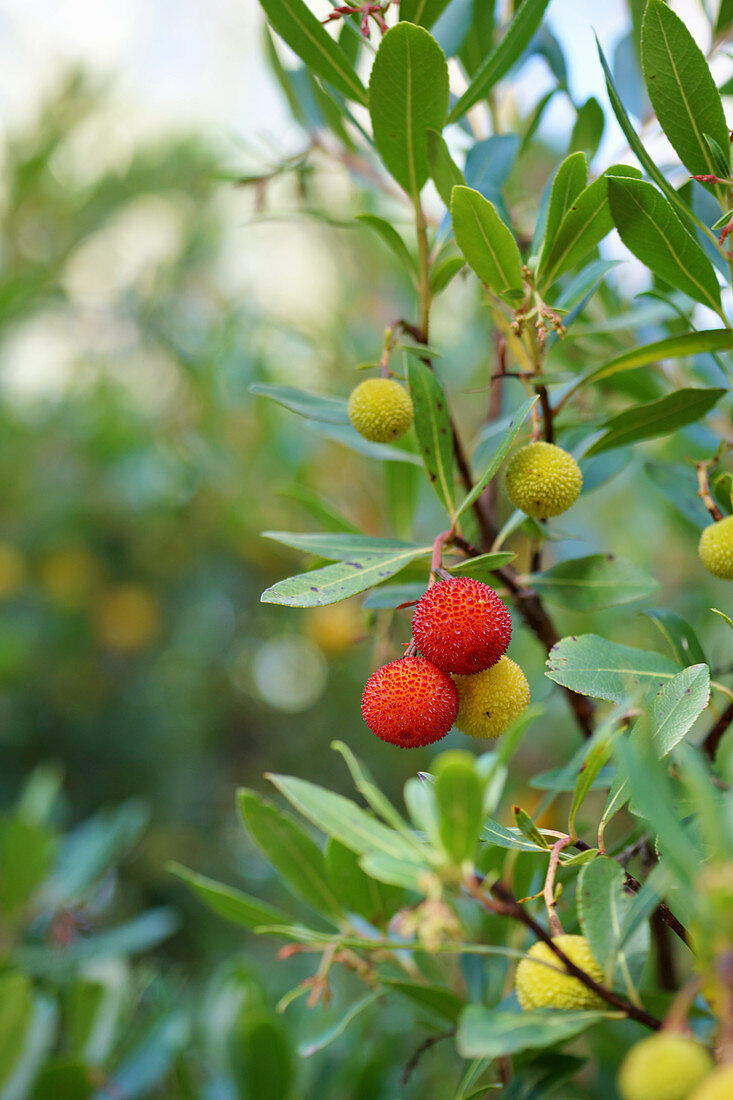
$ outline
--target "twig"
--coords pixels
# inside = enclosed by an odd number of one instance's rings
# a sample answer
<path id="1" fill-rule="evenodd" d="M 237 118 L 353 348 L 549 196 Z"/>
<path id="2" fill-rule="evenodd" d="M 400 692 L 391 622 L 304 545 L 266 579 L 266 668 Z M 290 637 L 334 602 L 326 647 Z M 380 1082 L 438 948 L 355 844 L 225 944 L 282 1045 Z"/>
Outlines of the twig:
<path id="1" fill-rule="evenodd" d="M 710 759 L 714 758 L 721 739 L 726 731 L 733 722 L 733 702 L 731 702 L 723 712 L 712 727 L 702 743 L 702 747 L 704 751 Z"/>
<path id="2" fill-rule="evenodd" d="M 455 1029 L 451 1029 L 437 1035 L 428 1037 L 424 1042 L 419 1045 L 405 1066 L 402 1074 L 400 1084 L 406 1085 L 423 1055 L 434 1046 L 444 1039 L 455 1035 Z"/>
<path id="3" fill-rule="evenodd" d="M 475 876 L 473 895 L 488 911 L 508 916 L 521 922 L 541 941 L 546 944 L 563 965 L 564 969 L 583 984 L 614 1009 L 618 1010 L 637 1022 L 654 1031 L 661 1030 L 662 1022 L 642 1008 L 633 1004 L 624 997 L 598 982 L 569 959 L 553 938 L 520 904 L 508 888 L 500 883 L 495 883 L 489 888 L 490 898 L 481 891 L 485 881 L 479 875 Z"/>
<path id="4" fill-rule="evenodd" d="M 555 842 L 550 851 L 550 858 L 543 891 L 543 896 L 548 916 L 548 924 L 551 936 L 563 935 L 563 928 L 556 911 L 557 903 L 555 895 L 555 879 L 562 850 L 572 842 L 570 836 L 563 836 Z"/>
<path id="5" fill-rule="evenodd" d="M 721 521 L 724 517 L 723 513 L 713 499 L 710 490 L 707 472 L 709 466 L 709 462 L 704 461 L 696 463 L 696 467 L 699 487 L 697 496 L 700 496 L 704 504 L 714 521 Z"/>

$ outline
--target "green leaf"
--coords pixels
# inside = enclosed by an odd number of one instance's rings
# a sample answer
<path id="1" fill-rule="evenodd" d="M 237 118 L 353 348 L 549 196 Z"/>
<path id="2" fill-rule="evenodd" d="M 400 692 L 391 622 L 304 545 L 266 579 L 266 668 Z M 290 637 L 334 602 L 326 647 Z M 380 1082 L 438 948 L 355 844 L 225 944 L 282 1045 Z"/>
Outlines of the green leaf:
<path id="1" fill-rule="evenodd" d="M 456 1045 L 460 1056 L 467 1059 L 484 1058 L 492 1059 L 530 1049 L 542 1049 L 571 1039 L 607 1017 L 606 1013 L 594 1011 L 534 1010 L 519 1013 L 498 1009 L 491 1009 L 478 1004 L 471 1004 L 464 1009 L 459 1021 Z"/>
<path id="2" fill-rule="evenodd" d="M 416 261 L 409 251 L 403 239 L 394 227 L 384 219 L 376 215 L 370 214 L 361 214 L 356 216 L 356 220 L 368 226 L 376 232 L 404 265 L 407 270 L 414 273 L 416 269 Z"/>
<path id="3" fill-rule="evenodd" d="M 541 845 L 534 842 L 527 837 L 517 828 L 507 828 L 492 820 L 487 820 L 482 831 L 482 839 L 501 848 L 532 852 L 546 852 L 549 847 L 547 843 Z"/>
<path id="4" fill-rule="evenodd" d="M 447 567 L 450 573 L 457 576 L 466 576 L 482 580 L 490 579 L 493 572 L 502 568 L 514 559 L 516 554 L 508 552 L 500 551 L 494 553 L 484 554 Z"/>
<path id="5" fill-rule="evenodd" d="M 483 784 L 476 770 L 473 755 L 460 750 L 455 750 L 438 756 L 435 772 L 436 776 L 435 791 L 438 810 L 438 824 L 441 843 L 446 853 L 457 866 L 465 860 L 472 860 L 477 846 L 483 818 Z"/>
<path id="6" fill-rule="evenodd" d="M 359 1015 L 378 1000 L 382 993 L 378 990 L 366 994 L 343 1011 L 335 1022 L 317 1037 L 305 1040 L 298 1045 L 298 1054 L 304 1058 L 310 1057 L 323 1049 L 343 1034 L 351 1022 Z M 248 1100 L 248 1096 L 243 1099 Z"/>
<path id="7" fill-rule="evenodd" d="M 366 767 L 355 755 L 345 743 L 335 739 L 330 746 L 343 757 L 356 788 L 374 812 L 384 821 L 399 833 L 412 848 L 416 857 L 422 859 L 424 855 L 423 849 L 408 824 L 377 785 Z"/>
<path id="8" fill-rule="evenodd" d="M 709 135 L 725 153 L 727 167 L 729 163 L 729 134 L 720 96 L 703 54 L 683 21 L 661 0 L 648 0 L 642 25 L 641 46 L 642 67 L 648 93 L 661 127 L 685 166 L 692 175 L 717 173 L 716 159 L 705 139 L 705 134 Z"/>
<path id="9" fill-rule="evenodd" d="M 55 837 L 44 827 L 31 824 L 18 817 L 9 817 L 0 822 L 0 908 L 12 916 L 18 908 L 28 901 L 43 881 L 49 871 L 56 847 Z"/>
<path id="10" fill-rule="evenodd" d="M 46 1065 L 35 1082 L 31 1100 L 90 1100 L 94 1091 L 90 1079 L 90 1070 L 80 1061 L 63 1059 Z"/>
<path id="11" fill-rule="evenodd" d="M 534 397 L 523 403 L 512 415 L 501 441 L 472 488 L 458 507 L 456 514 L 457 518 L 476 501 L 483 491 L 498 471 L 501 464 L 511 448 L 518 433 L 536 402 L 538 398 Z"/>
<path id="12" fill-rule="evenodd" d="M 273 774 L 267 776 L 299 813 L 328 835 L 336 837 L 345 845 L 358 853 L 380 852 L 388 856 L 414 864 L 414 846 L 405 841 L 399 834 L 374 819 L 351 800 L 307 781 L 295 777 Z"/>
<path id="13" fill-rule="evenodd" d="M 622 948 L 620 947 L 622 932 L 634 898 L 625 891 L 625 874 L 617 862 L 609 857 L 600 855 L 581 868 L 577 894 L 578 913 L 582 929 L 594 957 L 610 984 L 622 983 L 628 995 L 634 997 L 644 964 L 649 952 L 649 924 L 640 924 Z"/>
<path id="14" fill-rule="evenodd" d="M 371 72 L 369 88 L 369 102 L 374 142 L 385 165 L 395 180 L 415 199 L 429 176 L 427 158 L 427 131 L 431 129 L 441 132 L 445 123 L 448 105 L 448 72 L 446 59 L 439 45 L 425 29 L 403 21 L 391 28 L 381 40 Z"/>
<path id="15" fill-rule="evenodd" d="M 358 855 L 334 837 L 330 837 L 327 844 L 325 858 L 334 891 L 345 911 L 360 914 L 373 925 L 386 923 L 398 906 L 402 896 L 401 891 L 392 889 L 377 881 L 366 874 L 360 865 Z"/>
<path id="16" fill-rule="evenodd" d="M 576 120 L 573 128 L 569 145 L 570 151 L 582 151 L 587 154 L 589 161 L 593 158 L 598 148 L 603 135 L 605 120 L 603 110 L 597 99 L 590 97 L 578 108 Z"/>
<path id="17" fill-rule="evenodd" d="M 612 230 L 614 225 L 608 201 L 609 178 L 618 176 L 634 178 L 640 175 L 637 169 L 624 165 L 613 165 L 601 176 L 590 184 L 575 198 L 551 241 L 546 237 L 549 247 L 543 251 L 539 272 L 541 287 L 548 288 L 564 272 L 582 260 Z"/>
<path id="18" fill-rule="evenodd" d="M 344 516 L 325 498 L 315 491 L 306 486 L 295 483 L 275 489 L 278 496 L 291 500 L 299 504 L 306 513 L 328 531 L 359 533 L 359 528 Z"/>
<path id="19" fill-rule="evenodd" d="M 297 607 L 319 606 L 338 602 L 367 589 L 394 575 L 410 562 L 429 553 L 429 547 L 392 552 L 392 554 L 366 555 L 352 555 L 349 560 L 281 580 L 261 594 L 261 602 L 282 604 Z"/>
<path id="20" fill-rule="evenodd" d="M 652 620 L 667 641 L 675 658 L 681 666 L 686 667 L 691 664 L 703 664 L 707 663 L 705 655 L 695 631 L 688 623 L 673 611 L 667 608 L 658 608 L 641 612 Z"/>
<path id="21" fill-rule="evenodd" d="M 311 70 L 347 97 L 362 104 L 367 105 L 367 94 L 343 49 L 333 39 L 302 0 L 259 0 L 271 26 Z"/>
<path id="22" fill-rule="evenodd" d="M 577 778 L 568 819 L 568 831 L 572 837 L 576 837 L 575 823 L 577 815 L 597 776 L 610 758 L 613 746 L 614 732 L 598 737 L 593 743 L 585 758 Z"/>
<path id="23" fill-rule="evenodd" d="M 282 911 L 246 894 L 239 890 L 220 883 L 206 876 L 197 873 L 176 862 L 167 864 L 167 870 L 178 877 L 197 894 L 214 913 L 235 924 L 248 928 L 273 924 L 285 923 L 291 918 Z"/>
<path id="24" fill-rule="evenodd" d="M 620 703 L 635 695 L 641 689 L 647 694 L 657 691 L 665 682 L 677 674 L 678 666 L 674 662 L 658 653 L 618 644 L 593 634 L 565 637 L 552 648 L 548 657 L 546 674 L 551 680 L 580 694 Z"/>
<path id="25" fill-rule="evenodd" d="M 684 226 L 672 207 L 652 184 L 639 179 L 608 178 L 608 198 L 613 220 L 626 247 L 661 279 L 720 314 L 720 288 L 712 265 L 700 246 Z"/>
<path id="26" fill-rule="evenodd" d="M 403 448 L 398 444 L 383 444 L 371 442 L 362 437 L 350 424 L 345 425 L 326 423 L 308 420 L 305 426 L 327 440 L 343 445 L 356 452 L 380 461 L 409 463 L 419 467 L 421 463 L 419 456 Z"/>
<path id="27" fill-rule="evenodd" d="M 691 212 L 660 170 L 647 151 L 626 112 L 615 85 L 607 62 L 597 38 L 596 40 L 597 49 L 603 70 L 610 102 L 617 120 L 632 150 L 648 176 L 653 180 L 666 196 L 686 226 L 694 229 L 695 221 Z"/>
<path id="28" fill-rule="evenodd" d="M 467 89 L 451 110 L 448 121 L 454 122 L 468 111 L 478 101 L 487 97 L 494 86 L 523 55 L 540 24 L 549 0 L 523 0 L 501 41 L 484 60 L 475 73 Z"/>
<path id="29" fill-rule="evenodd" d="M 434 23 L 448 4 L 449 0 L 400 0 L 399 13 L 399 19 L 428 28 Z"/>
<path id="30" fill-rule="evenodd" d="M 346 561 L 355 555 L 369 554 L 388 555 L 414 550 L 421 554 L 429 553 L 429 548 L 398 540 L 375 538 L 361 534 L 341 533 L 300 533 L 276 531 L 264 531 L 261 536 L 311 555 L 329 560 Z"/>
<path id="31" fill-rule="evenodd" d="M 635 348 L 616 357 L 594 370 L 574 386 L 572 393 L 576 392 L 587 384 L 596 382 L 622 372 L 631 370 L 667 359 L 679 358 L 733 348 L 733 329 L 715 329 L 686 333 L 668 338 Z"/>
<path id="32" fill-rule="evenodd" d="M 297 824 L 271 804 L 250 790 L 240 788 L 237 792 L 238 809 L 243 822 L 256 844 L 292 891 L 319 913 L 337 921 L 343 916 L 343 911 L 331 887 L 322 853 L 312 840 Z"/>
<path id="33" fill-rule="evenodd" d="M 301 416 L 317 421 L 338 424 L 348 424 L 347 402 L 343 399 L 311 393 L 287 386 L 254 383 L 249 386 L 249 392 L 267 397 Z"/>
<path id="34" fill-rule="evenodd" d="M 33 1009 L 31 984 L 28 976 L 16 970 L 5 970 L 0 976 L 0 1087 L 7 1080 L 20 1056 Z"/>
<path id="35" fill-rule="evenodd" d="M 408 378 L 411 396 L 415 409 L 415 429 L 425 469 L 431 484 L 443 506 L 450 516 L 454 517 L 455 495 L 453 472 L 453 434 L 445 395 L 439 382 L 430 368 L 418 362 L 409 362 L 408 367 Z"/>
<path id="36" fill-rule="evenodd" d="M 477 191 L 463 186 L 453 188 L 451 203 L 451 215 L 455 238 L 459 248 L 478 277 L 493 291 L 510 304 L 517 305 L 522 301 L 524 293 L 519 249 L 511 232 L 498 215 L 494 206 Z"/>
<path id="37" fill-rule="evenodd" d="M 465 265 L 465 259 L 461 256 L 451 256 L 435 265 L 432 270 L 430 283 L 431 287 L 431 291 L 434 296 L 440 293 L 452 280 Z"/>
<path id="38" fill-rule="evenodd" d="M 441 134 L 434 130 L 427 130 L 427 158 L 430 175 L 442 200 L 446 207 L 450 207 L 453 186 L 465 185 L 465 178 L 459 167 L 455 163 Z"/>
<path id="39" fill-rule="evenodd" d="M 632 443 L 670 434 L 678 429 L 703 418 L 728 391 L 721 389 L 683 388 L 655 401 L 636 406 L 612 417 L 602 426 L 607 430 L 585 453 L 585 457 L 615 448 L 626 446 Z"/>
<path id="40" fill-rule="evenodd" d="M 570 154 L 560 165 L 553 180 L 545 228 L 543 252 L 540 264 L 540 269 L 551 249 L 562 221 L 576 199 L 587 186 L 587 160 L 584 152 L 580 151 Z"/>
<path id="41" fill-rule="evenodd" d="M 461 1011 L 465 1006 L 465 1002 L 443 986 L 424 984 L 403 979 L 387 978 L 380 981 L 382 985 L 404 997 L 414 1005 L 427 1010 L 442 1019 L 455 1024 Z"/>
<path id="42" fill-rule="evenodd" d="M 384 884 L 392 887 L 403 888 L 420 893 L 424 893 L 423 886 L 425 874 L 431 874 L 431 869 L 425 864 L 393 857 L 382 852 L 368 852 L 361 856 L 359 862 L 366 874 Z"/>
<path id="43" fill-rule="evenodd" d="M 595 554 L 589 556 L 560 562 L 541 573 L 529 575 L 528 581 L 549 602 L 580 611 L 591 611 L 630 602 L 644 598 L 659 588 L 657 581 L 635 564 L 619 559 L 614 554 Z"/>
<path id="44" fill-rule="evenodd" d="M 376 610 L 394 609 L 406 603 L 416 603 L 425 591 L 427 581 L 401 584 L 384 584 L 373 590 L 366 596 L 362 605 L 365 609 Z"/>
<path id="45" fill-rule="evenodd" d="M 294 1073 L 290 1039 L 283 1023 L 264 1009 L 253 1011 L 245 1005 L 237 1025 L 230 1033 L 227 1044 L 238 1096 L 243 1100 L 286 1100 L 290 1096 Z"/>

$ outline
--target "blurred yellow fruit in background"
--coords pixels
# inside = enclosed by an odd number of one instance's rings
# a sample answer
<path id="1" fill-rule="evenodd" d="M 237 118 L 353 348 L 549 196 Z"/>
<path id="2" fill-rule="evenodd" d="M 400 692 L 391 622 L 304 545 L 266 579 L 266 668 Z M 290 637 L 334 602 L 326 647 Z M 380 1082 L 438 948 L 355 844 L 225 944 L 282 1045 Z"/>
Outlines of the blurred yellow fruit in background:
<path id="1" fill-rule="evenodd" d="M 25 578 L 26 572 L 24 560 L 21 554 L 12 544 L 5 542 L 0 542 L 0 600 L 13 596 L 21 587 Z"/>
<path id="2" fill-rule="evenodd" d="M 103 573 L 102 564 L 95 554 L 83 545 L 71 545 L 49 552 L 42 560 L 39 567 L 39 581 L 41 586 L 52 600 L 66 610 L 78 610 L 88 604 L 94 591 L 101 582 Z"/>
<path id="3" fill-rule="evenodd" d="M 337 656 L 346 652 L 364 635 L 364 626 L 360 607 L 356 602 L 344 601 L 340 603 L 307 609 L 306 633 L 310 640 L 316 643 L 327 656 Z"/>
<path id="4" fill-rule="evenodd" d="M 161 625 L 161 614 L 159 604 L 153 595 L 141 585 L 130 583 L 108 588 L 102 595 L 95 611 L 97 637 L 103 646 L 122 651 L 132 651 L 143 648 L 154 640 L 159 633 Z"/>

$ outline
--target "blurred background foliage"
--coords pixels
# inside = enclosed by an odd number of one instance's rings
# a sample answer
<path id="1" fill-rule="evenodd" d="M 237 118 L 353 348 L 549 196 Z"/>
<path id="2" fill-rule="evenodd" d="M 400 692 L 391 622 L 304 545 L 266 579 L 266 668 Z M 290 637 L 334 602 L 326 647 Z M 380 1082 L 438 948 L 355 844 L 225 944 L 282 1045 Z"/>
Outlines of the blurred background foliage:
<path id="1" fill-rule="evenodd" d="M 302 566 L 303 557 L 259 538 L 263 528 L 404 533 L 399 502 L 418 492 L 417 535 L 432 538 L 441 523 L 436 503 L 412 475 L 352 452 L 248 390 L 253 383 L 272 381 L 345 396 L 359 378 L 354 368 L 379 356 L 385 324 L 414 310 L 410 286 L 383 243 L 352 216 L 376 211 L 402 228 L 410 216 L 371 164 L 326 138 L 317 101 L 296 97 L 301 151 L 268 163 L 256 148 L 215 149 L 205 134 L 150 140 L 110 167 L 102 154 L 101 113 L 114 103 L 115 89 L 81 71 L 68 71 L 39 105 L 34 121 L 11 133 L 3 152 L 0 300 L 0 801 L 7 811 L 0 839 L 3 866 L 34 864 L 18 898 L 0 897 L 0 940 L 8 968 L 0 976 L 0 1098 L 21 1100 L 27 1094 L 4 1073 L 19 1039 L 7 1020 L 45 1019 L 49 1078 L 39 1096 L 94 1095 L 107 1078 L 89 1082 L 88 1065 L 114 1074 L 122 1096 L 257 1096 L 262 1066 L 281 1065 L 283 1097 L 298 1057 L 291 1047 L 324 1026 L 299 1001 L 281 1018 L 272 1007 L 308 965 L 274 963 L 275 948 L 213 921 L 163 869 L 174 858 L 277 903 L 280 888 L 235 821 L 233 791 L 241 784 L 264 788 L 263 771 L 283 771 L 348 790 L 346 772 L 328 746 L 335 736 L 348 741 L 392 794 L 432 756 L 427 749 L 401 755 L 368 734 L 357 705 L 368 672 L 408 639 L 408 614 L 364 611 L 359 600 L 304 612 L 258 604 L 261 589 Z M 555 559 L 603 550 L 618 553 L 650 570 L 662 589 L 645 607 L 672 607 L 700 632 L 713 668 L 725 664 L 725 623 L 705 610 L 725 600 L 718 583 L 693 566 L 697 534 L 707 520 L 686 457 L 707 457 L 715 443 L 699 425 L 666 440 L 603 456 L 585 476 L 599 485 L 575 506 Z M 400 1091 L 394 1046 L 407 1062 L 421 1036 L 411 1014 L 389 1007 L 380 1032 L 350 1039 L 347 1066 L 339 1043 L 294 1069 L 300 1096 L 404 1097 L 448 1085 L 436 1051 Z M 483 426 L 495 345 L 475 285 L 458 277 L 436 302 L 431 342 L 441 350 L 440 373 L 468 440 L 491 447 L 491 430 Z M 553 370 L 572 373 L 628 348 L 682 330 L 675 301 L 631 298 L 639 288 L 629 263 L 597 292 L 574 324 L 573 339 L 552 349 Z M 532 775 L 564 762 L 578 740 L 561 700 L 543 675 L 544 653 L 521 628 L 512 646 L 546 712 L 522 744 L 506 799 L 532 810 L 540 796 L 529 786 Z M 553 144 L 539 132 L 513 162 L 503 194 L 520 234 L 531 237 L 539 197 L 567 143 Z M 634 605 L 586 614 L 557 610 L 559 632 L 594 631 L 624 643 L 664 647 L 654 624 Z M 643 400 L 664 392 L 655 373 L 622 375 L 615 394 Z M 565 64 L 558 41 L 546 32 L 534 47 L 563 95 Z M 598 146 L 595 110 L 580 104 L 571 147 Z M 639 83 L 631 50 L 617 50 L 616 70 L 632 108 Z M 708 355 L 690 363 L 691 378 L 717 385 L 719 370 Z M 503 127 L 527 136 L 529 121 L 508 97 Z M 133 932 L 117 946 L 103 936 L 131 921 Z M 607 414 L 590 395 L 583 415 Z M 78 860 L 87 871 L 59 888 Z"/>

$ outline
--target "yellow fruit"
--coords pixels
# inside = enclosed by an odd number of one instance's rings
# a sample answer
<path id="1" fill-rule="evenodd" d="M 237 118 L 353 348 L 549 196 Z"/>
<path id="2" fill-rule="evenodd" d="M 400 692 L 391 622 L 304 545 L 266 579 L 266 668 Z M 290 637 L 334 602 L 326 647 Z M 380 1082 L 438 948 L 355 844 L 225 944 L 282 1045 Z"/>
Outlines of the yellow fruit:
<path id="1" fill-rule="evenodd" d="M 41 585 L 52 600 L 66 610 L 75 611 L 87 604 L 102 577 L 102 567 L 98 558 L 84 545 L 70 545 L 50 552 L 42 561 L 39 568 L 39 578 Z"/>
<path id="2" fill-rule="evenodd" d="M 463 733 L 477 738 L 492 739 L 499 737 L 528 707 L 530 700 L 529 685 L 521 667 L 509 658 L 502 656 L 496 665 L 475 674 L 454 676 L 459 699 L 459 710 L 455 725 Z"/>
<path id="3" fill-rule="evenodd" d="M 572 1009 L 585 1009 L 602 1007 L 605 1002 L 577 978 L 565 972 L 560 961 L 547 944 L 540 940 L 529 949 L 528 957 L 521 960 L 516 971 L 515 988 L 520 1005 L 524 1011 L 541 1008 Z M 554 937 L 554 941 L 573 963 L 583 970 L 598 983 L 603 983 L 603 974 L 592 955 L 587 941 L 584 936 L 564 934 Z"/>
<path id="4" fill-rule="evenodd" d="M 11 543 L 1 542 L 0 547 L 0 599 L 11 597 L 20 589 L 25 577 L 25 566 L 23 558 L 16 548 Z"/>
<path id="5" fill-rule="evenodd" d="M 704 529 L 700 538 L 698 550 L 700 559 L 707 570 L 716 577 L 727 579 L 733 579 L 733 516 L 729 516 L 708 526 Z"/>
<path id="6" fill-rule="evenodd" d="M 357 386 L 351 394 L 348 404 L 348 415 L 352 424 L 363 437 L 372 442 L 386 443 L 398 440 L 407 432 L 413 422 L 414 410 L 410 395 L 396 380 L 387 378 L 369 378 Z"/>
<path id="7" fill-rule="evenodd" d="M 364 634 L 364 627 L 361 610 L 358 605 L 350 601 L 307 609 L 306 616 L 306 632 L 311 641 L 315 642 L 327 656 L 338 656 L 348 651 Z"/>
<path id="8" fill-rule="evenodd" d="M 733 1065 L 727 1064 L 718 1067 L 699 1084 L 686 1100 L 730 1100 L 733 1095 Z"/>
<path id="9" fill-rule="evenodd" d="M 685 1100 L 691 1090 L 709 1074 L 713 1064 L 709 1051 L 696 1041 L 676 1033 L 662 1031 L 638 1042 L 627 1054 L 621 1066 L 618 1078 L 618 1084 L 622 1100 Z"/>
<path id="10" fill-rule="evenodd" d="M 135 584 L 125 584 L 109 588 L 103 596 L 97 609 L 97 634 L 101 643 L 108 648 L 124 651 L 138 650 L 153 641 L 160 629 L 160 612 L 157 600 L 144 588 Z"/>
<path id="11" fill-rule="evenodd" d="M 582 488 L 582 474 L 574 458 L 561 448 L 543 441 L 536 441 L 523 446 L 515 455 L 507 468 L 505 485 L 507 493 L 514 506 L 534 518 L 543 519 L 563 513 L 575 502 Z"/>

